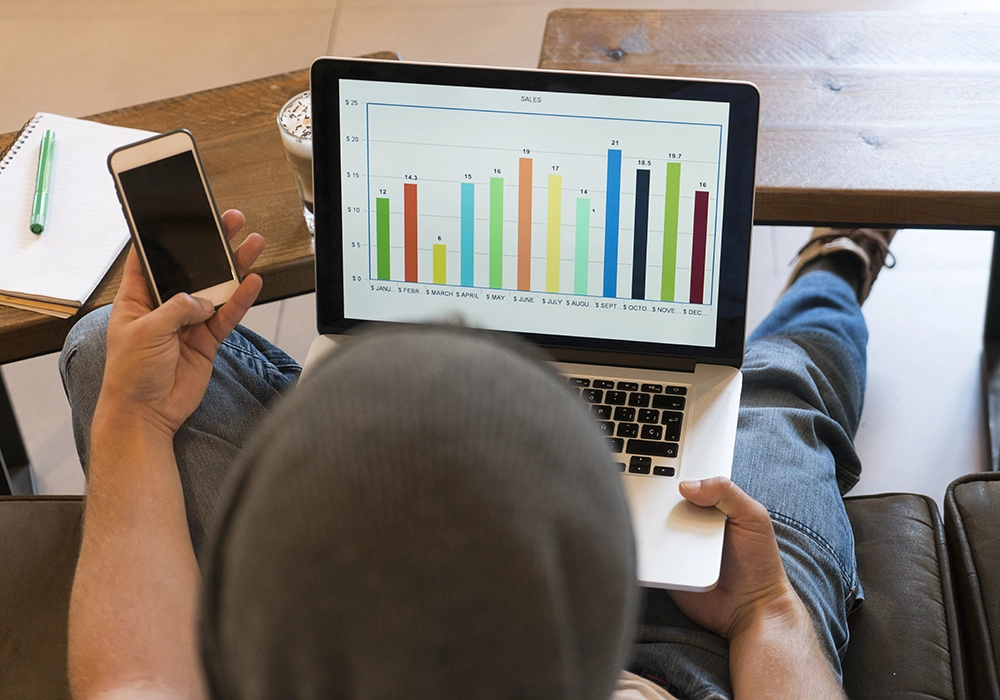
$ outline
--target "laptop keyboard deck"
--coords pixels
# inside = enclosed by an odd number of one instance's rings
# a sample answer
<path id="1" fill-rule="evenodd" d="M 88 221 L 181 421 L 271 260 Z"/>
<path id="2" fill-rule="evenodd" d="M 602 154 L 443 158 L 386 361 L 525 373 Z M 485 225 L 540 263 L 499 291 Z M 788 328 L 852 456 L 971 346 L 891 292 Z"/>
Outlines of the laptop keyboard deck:
<path id="1" fill-rule="evenodd" d="M 569 386 L 576 389 L 596 419 L 600 430 L 607 438 L 616 463 L 620 471 L 635 474 L 665 477 L 675 477 L 678 471 L 688 387 L 680 384 L 630 381 L 573 375 L 567 378 Z"/>

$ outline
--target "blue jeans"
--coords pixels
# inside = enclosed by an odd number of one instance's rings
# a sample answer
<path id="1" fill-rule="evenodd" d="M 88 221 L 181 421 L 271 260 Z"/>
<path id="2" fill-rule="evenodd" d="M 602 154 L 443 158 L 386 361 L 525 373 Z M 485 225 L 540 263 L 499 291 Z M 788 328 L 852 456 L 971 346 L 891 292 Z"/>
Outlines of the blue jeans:
<path id="1" fill-rule="evenodd" d="M 732 480 L 769 509 L 788 576 L 810 613 L 826 657 L 838 678 L 848 639 L 847 616 L 863 598 L 856 568 L 853 533 L 841 497 L 859 481 L 861 466 L 852 442 L 861 416 L 865 384 L 867 329 L 853 289 L 834 273 L 819 271 L 802 276 L 779 300 L 774 309 L 748 339 L 743 369 L 744 381 L 732 474 Z M 732 697 L 726 640 L 695 625 L 679 611 L 664 591 L 646 591 L 646 606 L 629 669 L 660 683 L 680 698 L 699 700 Z"/>
<path id="2" fill-rule="evenodd" d="M 173 440 L 182 485 L 189 527 L 196 554 L 200 556 L 208 525 L 220 496 L 229 468 L 272 402 L 284 390 L 294 385 L 302 369 L 289 356 L 255 333 L 240 326 L 224 340 L 215 360 L 208 390 L 199 407 L 183 425 Z M 72 421 L 76 445 L 85 474 L 89 466 L 90 427 L 103 379 L 106 350 L 106 329 L 111 307 L 106 306 L 82 318 L 72 329 L 64 345 L 59 364 L 62 380 L 72 411 Z"/>
<path id="3" fill-rule="evenodd" d="M 770 510 L 788 575 L 810 612 L 828 660 L 838 676 L 848 637 L 847 616 L 861 597 L 855 562 L 853 537 L 841 496 L 857 482 L 861 469 L 852 441 L 859 422 L 864 394 L 867 329 L 853 290 L 840 278 L 829 272 L 812 272 L 795 283 L 748 341 L 744 367 L 744 384 L 732 479 Z M 178 433 L 175 444 L 193 542 L 198 553 L 229 466 L 273 399 L 296 380 L 300 369 L 288 356 L 248 330 L 239 328 L 225 341 L 216 360 L 211 385 L 201 405 Z M 731 698 L 726 640 L 695 625 L 676 608 L 665 591 L 649 590 L 629 669 L 655 680 L 682 699 Z M 72 409 L 78 448 L 86 470 L 90 423 L 103 375 L 106 309 L 83 318 L 68 338 L 59 364 Z"/>

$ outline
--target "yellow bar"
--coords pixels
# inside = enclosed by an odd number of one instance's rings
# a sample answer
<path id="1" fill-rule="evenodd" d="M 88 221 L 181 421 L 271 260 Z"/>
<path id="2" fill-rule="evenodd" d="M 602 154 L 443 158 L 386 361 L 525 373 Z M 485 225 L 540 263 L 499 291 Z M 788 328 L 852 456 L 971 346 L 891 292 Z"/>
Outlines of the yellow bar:
<path id="1" fill-rule="evenodd" d="M 550 175 L 548 182 L 548 208 L 546 274 L 546 292 L 559 292 L 560 284 L 560 258 L 561 248 L 560 244 L 561 222 L 562 175 Z"/>
<path id="2" fill-rule="evenodd" d="M 433 284 L 446 284 L 446 244 L 433 244 Z"/>

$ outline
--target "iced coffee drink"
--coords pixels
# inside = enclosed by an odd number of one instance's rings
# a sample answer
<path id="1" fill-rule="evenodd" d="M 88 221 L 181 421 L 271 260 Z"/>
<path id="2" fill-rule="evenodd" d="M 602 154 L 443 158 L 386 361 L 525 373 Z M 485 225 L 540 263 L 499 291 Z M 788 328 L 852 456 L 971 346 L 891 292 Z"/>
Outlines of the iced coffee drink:
<path id="1" fill-rule="evenodd" d="M 279 112 L 277 119 L 287 159 L 294 171 L 303 208 L 303 213 L 309 232 L 315 235 L 312 169 L 312 128 L 310 92 L 306 91 L 290 99 Z"/>

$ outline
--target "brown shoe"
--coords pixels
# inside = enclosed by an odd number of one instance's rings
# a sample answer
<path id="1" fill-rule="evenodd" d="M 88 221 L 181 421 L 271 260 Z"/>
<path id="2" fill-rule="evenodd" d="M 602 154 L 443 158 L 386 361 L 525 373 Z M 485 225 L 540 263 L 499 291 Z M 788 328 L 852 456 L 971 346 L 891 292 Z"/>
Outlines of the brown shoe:
<path id="1" fill-rule="evenodd" d="M 883 229 L 861 228 L 855 229 L 815 228 L 809 240 L 798 252 L 786 289 L 800 277 L 808 266 L 821 258 L 835 254 L 848 253 L 855 257 L 860 263 L 859 274 L 856 287 L 859 303 L 863 303 L 867 298 L 874 282 L 883 267 L 893 268 L 896 260 L 888 248 L 896 232 L 896 229 Z"/>

